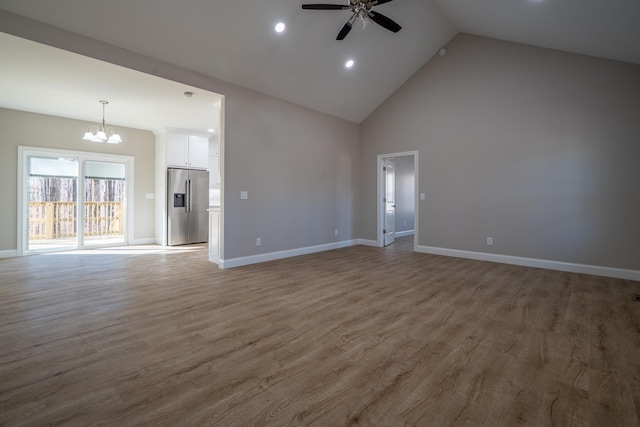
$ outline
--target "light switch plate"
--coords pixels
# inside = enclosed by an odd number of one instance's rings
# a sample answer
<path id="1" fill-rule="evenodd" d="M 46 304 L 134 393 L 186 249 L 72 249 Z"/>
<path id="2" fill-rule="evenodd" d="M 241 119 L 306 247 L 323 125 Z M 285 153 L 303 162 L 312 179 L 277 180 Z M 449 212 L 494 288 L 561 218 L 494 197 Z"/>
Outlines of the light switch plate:
<path id="1" fill-rule="evenodd" d="M 155 193 L 146 193 L 146 199 L 155 199 Z"/>
<path id="2" fill-rule="evenodd" d="M 248 199 L 248 192 L 246 191 L 241 191 L 240 194 L 240 198 L 244 200 L 247 199 Z"/>

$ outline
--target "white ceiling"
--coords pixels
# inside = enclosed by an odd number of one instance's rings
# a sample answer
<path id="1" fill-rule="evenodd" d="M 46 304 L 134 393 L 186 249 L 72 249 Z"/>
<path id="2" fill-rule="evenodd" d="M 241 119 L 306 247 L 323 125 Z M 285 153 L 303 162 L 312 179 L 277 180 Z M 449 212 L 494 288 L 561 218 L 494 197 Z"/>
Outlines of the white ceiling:
<path id="1" fill-rule="evenodd" d="M 404 28 L 395 34 L 373 24 L 363 30 L 357 23 L 344 41 L 335 41 L 336 35 L 349 16 L 347 11 L 303 11 L 299 5 L 315 0 L 219 0 L 213 1 L 191 0 L 174 1 L 162 0 L 0 0 L 0 8 L 211 76 L 243 86 L 358 123 L 363 120 L 456 34 L 462 32 L 640 64 L 640 2 L 636 0 L 396 0 L 375 8 L 397 22 Z M 115 68 L 98 61 L 74 59 L 94 66 L 111 68 L 92 69 L 97 79 L 75 77 L 61 86 L 66 97 L 52 97 L 72 110 L 83 92 L 97 107 L 93 114 L 100 113 L 98 99 L 105 97 L 98 92 L 89 93 L 88 89 L 107 82 L 114 92 L 124 96 L 120 101 L 111 100 L 106 119 L 125 103 L 134 111 L 147 112 L 158 120 L 179 119 L 180 113 L 163 116 L 154 109 L 164 102 L 146 102 L 142 93 L 129 93 L 127 71 L 120 69 L 117 79 L 112 77 Z M 12 57 L 19 64 L 28 54 L 47 55 L 47 73 L 14 71 L 11 78 L 36 80 L 43 91 L 57 85 L 68 72 L 63 68 L 74 61 L 58 49 L 46 54 L 47 47 L 19 46 L 21 58 Z M 184 86 L 169 81 L 166 93 L 168 104 L 181 102 Z M 40 92 L 21 93 L 24 110 L 33 110 L 29 105 L 46 103 Z M 0 38 L 3 55 L 0 72 L 6 73 L 4 52 L 12 42 L 7 36 Z M 280 20 L 288 26 L 284 33 L 276 34 L 272 28 Z M 1 87 L 0 102 L 6 107 L 5 89 L 17 83 L 10 82 Z M 74 118 L 87 110 L 85 103 L 80 111 L 58 114 Z M 356 65 L 347 71 L 342 64 L 350 57 Z M 139 75 L 128 73 L 137 88 L 141 84 Z M 346 0 L 320 0 L 327 3 L 346 4 Z M 179 125 L 162 124 L 166 127 L 190 128 L 190 124 Z M 149 125 L 139 126 L 144 129 L 155 129 Z M 10 78 L 0 74 L 1 81 Z M 33 67 L 26 59 L 25 67 Z"/>
<path id="2" fill-rule="evenodd" d="M 106 125 L 137 128 L 156 132 L 168 128 L 207 133 L 209 129 L 219 132 L 219 114 L 220 96 L 197 88 L 149 75 L 9 35 L 0 32 L 0 49 L 2 56 L 0 63 L 0 107 L 89 121 L 88 126 L 101 122 L 102 106 L 98 101 L 103 99 L 109 102 L 105 109 Z M 192 97 L 183 96 L 186 91 L 194 92 Z"/>

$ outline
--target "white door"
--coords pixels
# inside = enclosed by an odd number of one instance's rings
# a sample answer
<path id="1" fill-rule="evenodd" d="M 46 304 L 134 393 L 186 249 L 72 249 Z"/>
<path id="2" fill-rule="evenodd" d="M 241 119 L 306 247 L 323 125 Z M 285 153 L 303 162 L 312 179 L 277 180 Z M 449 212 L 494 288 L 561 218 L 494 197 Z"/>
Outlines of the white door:
<path id="1" fill-rule="evenodd" d="M 49 156 L 47 152 L 26 156 L 26 166 L 22 179 L 25 184 L 23 198 L 27 206 L 23 211 L 23 220 L 26 225 L 25 252 L 64 250 L 74 249 L 78 247 L 77 225 L 78 221 L 78 172 L 79 162 L 77 157 L 57 157 Z"/>
<path id="2" fill-rule="evenodd" d="M 396 206 L 395 201 L 395 165 L 391 159 L 385 159 L 383 168 L 384 184 L 384 196 L 383 200 L 384 208 L 384 228 L 383 232 L 384 236 L 384 246 L 387 246 L 395 242 L 395 210 Z"/>

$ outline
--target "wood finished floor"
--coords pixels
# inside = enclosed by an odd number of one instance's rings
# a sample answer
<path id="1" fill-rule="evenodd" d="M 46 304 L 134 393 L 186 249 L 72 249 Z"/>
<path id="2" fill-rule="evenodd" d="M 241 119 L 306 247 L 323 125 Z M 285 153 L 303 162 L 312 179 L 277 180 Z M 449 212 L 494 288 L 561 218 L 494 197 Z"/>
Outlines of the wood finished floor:
<path id="1" fill-rule="evenodd" d="M 378 426 L 638 426 L 640 407 L 640 303 L 631 299 L 640 289 L 637 282 L 413 253 L 406 237 L 387 250 L 360 246 L 223 271 L 208 262 L 205 247 L 141 254 L 108 253 L 43 255 L 0 260 L 0 425 L 227 426 L 338 426 L 355 425 Z"/>

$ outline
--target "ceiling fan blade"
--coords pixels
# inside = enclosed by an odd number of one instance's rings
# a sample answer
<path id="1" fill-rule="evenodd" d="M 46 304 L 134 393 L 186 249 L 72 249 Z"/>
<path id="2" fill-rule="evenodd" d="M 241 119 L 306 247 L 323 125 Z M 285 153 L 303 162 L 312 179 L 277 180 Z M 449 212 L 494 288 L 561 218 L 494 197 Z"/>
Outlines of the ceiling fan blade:
<path id="1" fill-rule="evenodd" d="M 337 40 L 343 40 L 351 30 L 352 28 L 352 23 L 350 19 L 348 22 L 346 22 L 340 31 L 336 39 Z"/>
<path id="2" fill-rule="evenodd" d="M 318 10 L 346 10 L 350 9 L 350 6 L 341 5 L 333 4 L 303 4 L 301 9 Z"/>
<path id="3" fill-rule="evenodd" d="M 390 2 L 394 0 L 377 0 L 372 2 L 371 5 L 374 6 Z"/>
<path id="4" fill-rule="evenodd" d="M 378 13 L 374 11 L 369 11 L 369 16 L 372 20 L 386 29 L 395 33 L 401 30 L 402 27 L 394 21 L 382 14 Z"/>

